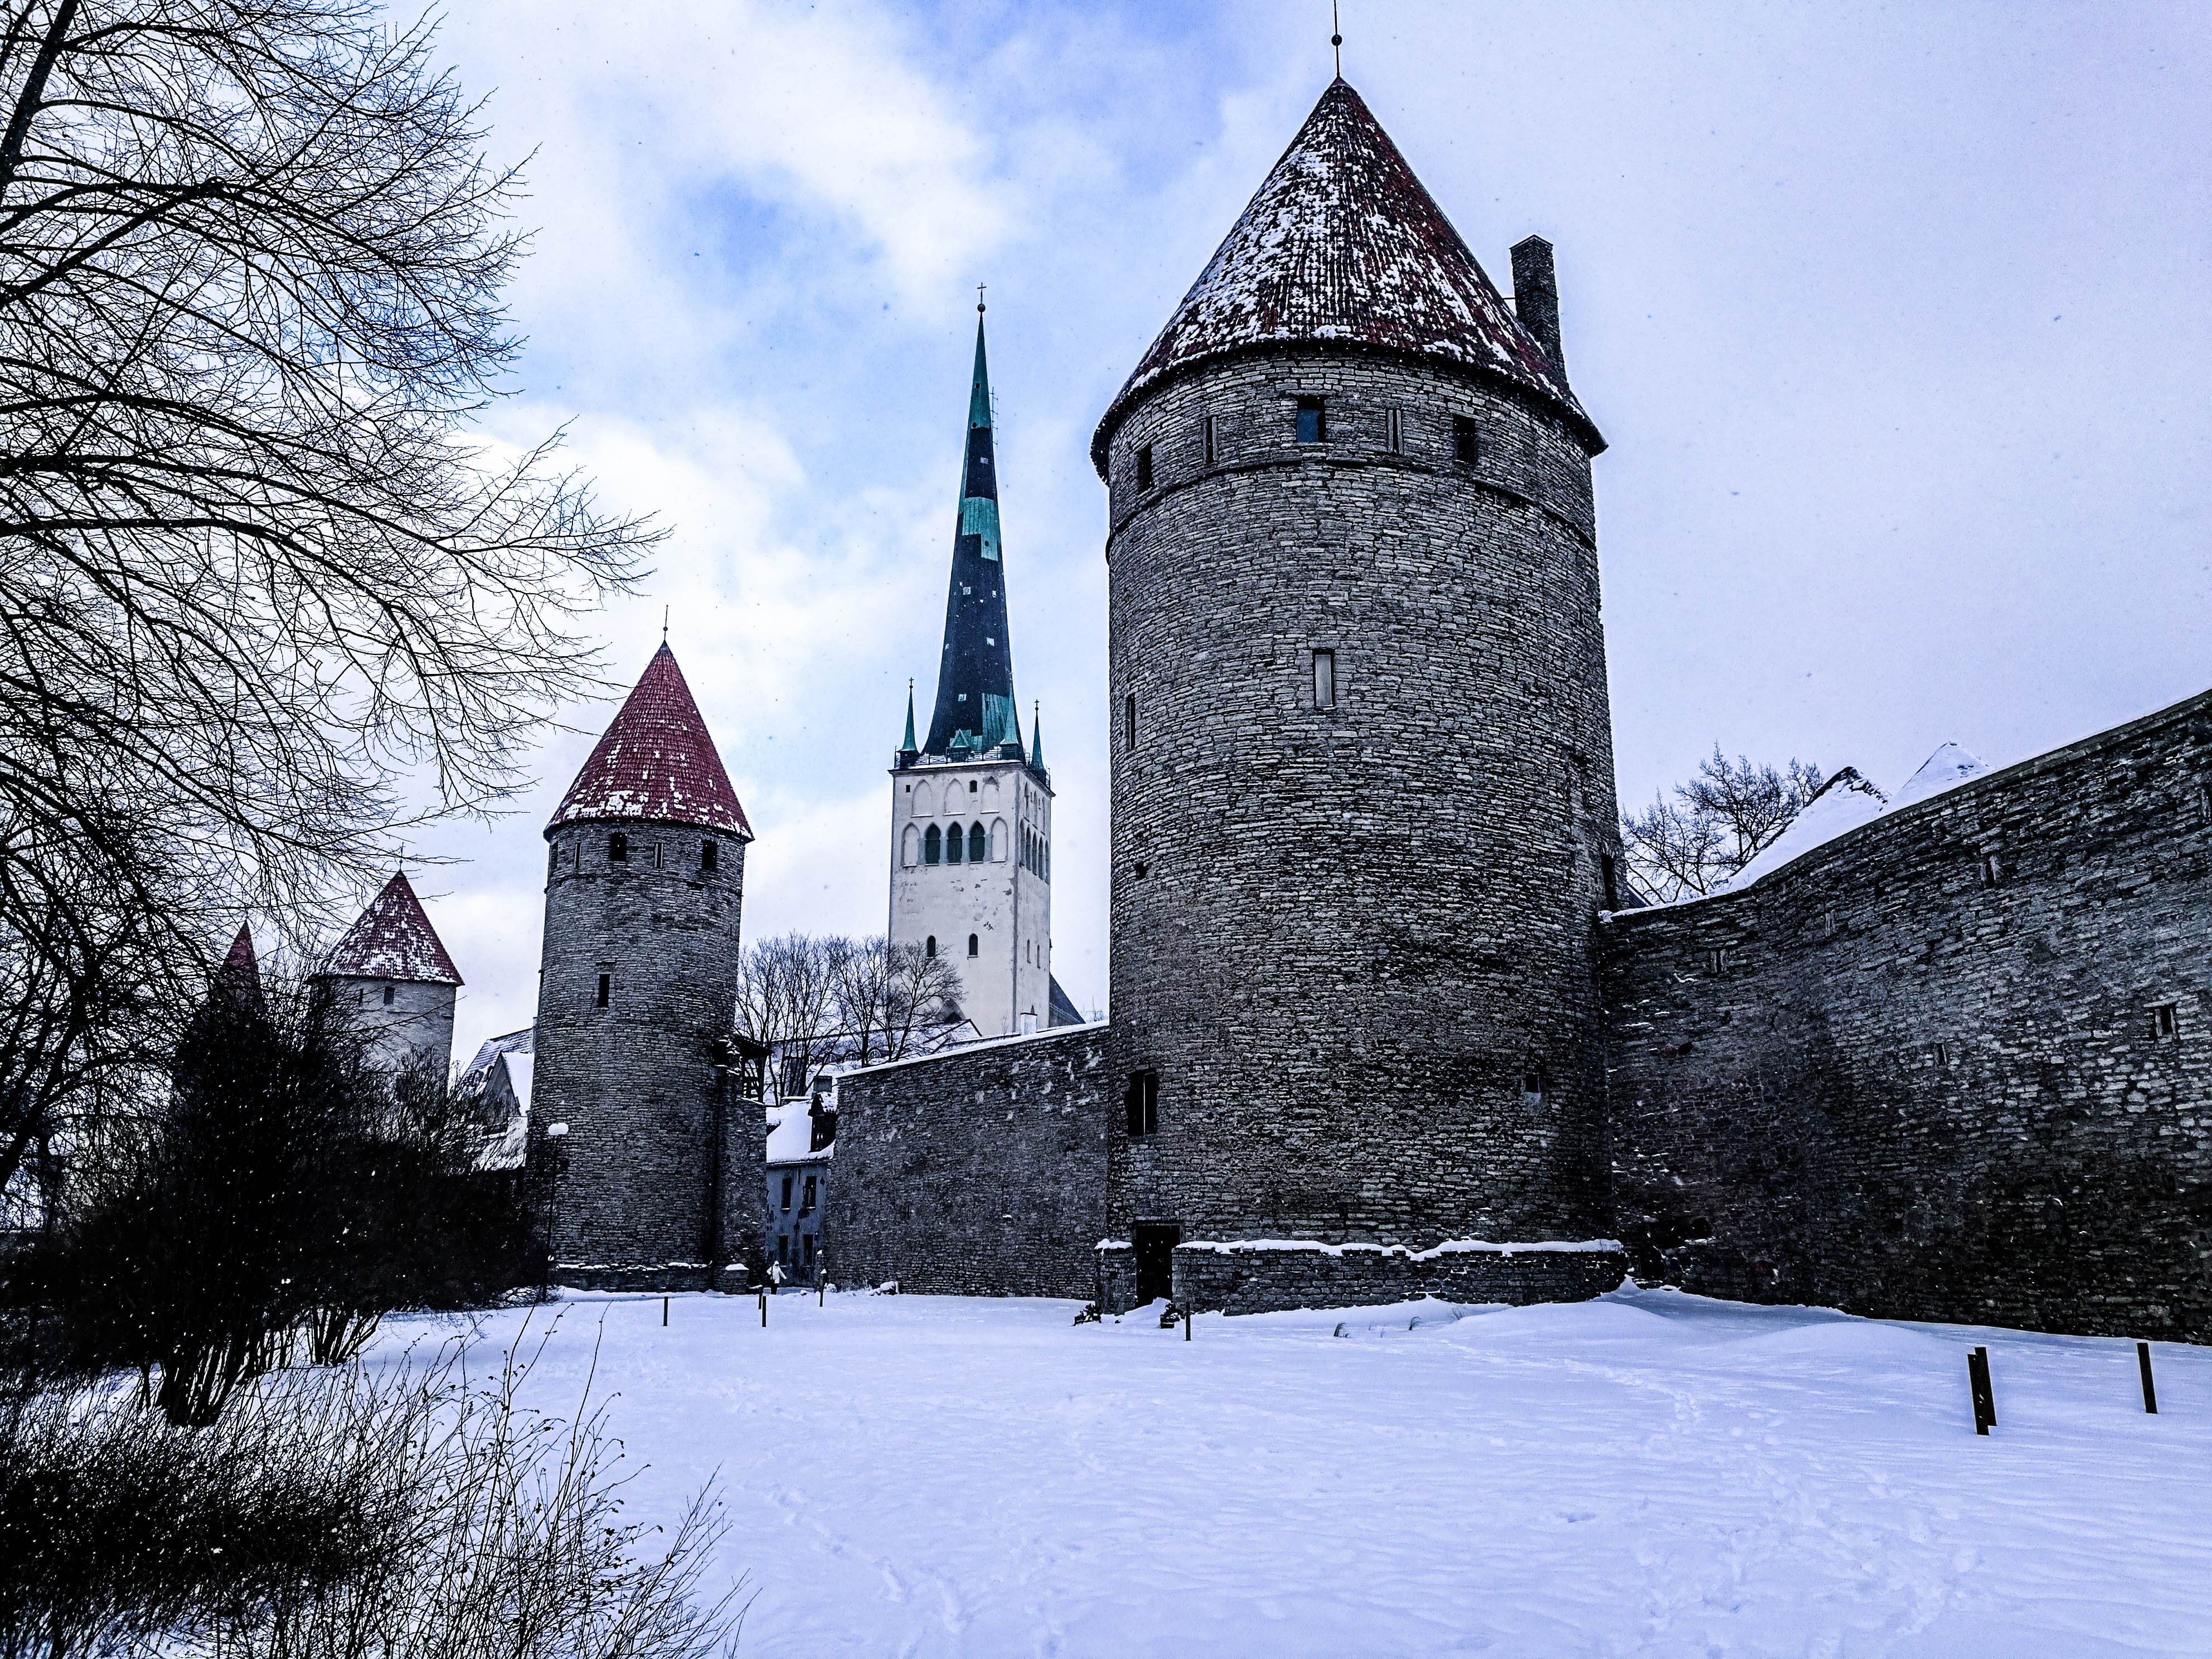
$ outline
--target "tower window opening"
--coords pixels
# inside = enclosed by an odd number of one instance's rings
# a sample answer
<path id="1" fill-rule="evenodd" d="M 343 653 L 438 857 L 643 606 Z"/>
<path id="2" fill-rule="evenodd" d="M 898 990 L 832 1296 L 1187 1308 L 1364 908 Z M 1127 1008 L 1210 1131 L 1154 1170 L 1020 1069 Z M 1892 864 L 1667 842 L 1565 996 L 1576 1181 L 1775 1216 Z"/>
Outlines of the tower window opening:
<path id="1" fill-rule="evenodd" d="M 1521 1088 L 1524 1104 L 1530 1107 L 1541 1105 L 1545 1093 L 1544 1080 L 1540 1073 L 1532 1072 L 1523 1074 L 1521 1079 Z"/>
<path id="2" fill-rule="evenodd" d="M 608 838 L 608 858 L 611 862 L 628 862 L 628 836 L 622 832 L 613 832 Z"/>
<path id="3" fill-rule="evenodd" d="M 1134 693 L 1126 695 L 1124 702 L 1125 746 L 1134 749 L 1138 738 L 1137 698 Z"/>
<path id="4" fill-rule="evenodd" d="M 1937 1066 L 1947 1066 L 1950 1064 L 1951 1055 L 1950 1044 L 1946 1041 L 1940 1041 L 1935 1044 L 1935 1057 Z"/>
<path id="5" fill-rule="evenodd" d="M 968 936 L 968 956 L 972 958 L 978 957 L 980 953 L 979 945 L 979 936 L 974 933 Z"/>
<path id="6" fill-rule="evenodd" d="M 978 783 L 977 780 L 970 779 L 968 787 L 969 793 L 974 793 L 978 792 Z"/>
<path id="7" fill-rule="evenodd" d="M 1601 853 L 1600 862 L 1603 903 L 1607 911 L 1617 911 L 1620 908 L 1618 896 L 1617 867 L 1614 856 L 1609 853 Z"/>
<path id="8" fill-rule="evenodd" d="M 391 1006 L 395 1003 L 396 988 L 391 985 L 386 985 L 382 989 L 382 1002 L 385 1006 Z"/>
<path id="9" fill-rule="evenodd" d="M 926 938 L 925 952 L 927 957 L 933 959 L 937 957 L 937 942 L 934 935 L 930 935 Z"/>
<path id="10" fill-rule="evenodd" d="M 1150 443 L 1139 447 L 1136 453 L 1137 471 L 1137 487 L 1139 491 L 1147 490 L 1154 486 L 1153 448 Z"/>
<path id="11" fill-rule="evenodd" d="M 984 825 L 979 822 L 969 826 L 967 837 L 969 861 L 972 863 L 984 862 L 988 856 L 988 833 Z"/>
<path id="12" fill-rule="evenodd" d="M 2154 1006 L 2152 1012 L 2154 1036 L 2159 1039 L 2171 1038 L 2178 1034 L 2178 1004 L 2169 1002 Z"/>
<path id="13" fill-rule="evenodd" d="M 956 823 L 949 828 L 945 837 L 945 861 L 950 864 L 958 864 L 963 861 L 966 837 L 963 828 Z"/>
<path id="14" fill-rule="evenodd" d="M 1312 651 L 1313 705 L 1317 708 L 1334 708 L 1336 705 L 1336 684 L 1334 649 L 1318 648 Z"/>
<path id="15" fill-rule="evenodd" d="M 1480 459 L 1480 428 L 1473 419 L 1463 416 L 1455 416 L 1453 422 L 1454 450 L 1455 459 L 1461 463 L 1474 463 Z"/>
<path id="16" fill-rule="evenodd" d="M 923 862 L 930 866 L 941 863 L 943 854 L 943 833 L 939 827 L 933 824 L 927 830 L 923 843 Z"/>
<path id="17" fill-rule="evenodd" d="M 1992 888 L 2001 885 L 2002 869 L 1997 855 L 1994 852 L 1985 855 L 1983 863 L 1983 885 Z"/>
<path id="18" fill-rule="evenodd" d="M 611 976 L 610 973 L 602 972 L 597 977 L 596 1006 L 604 1008 L 609 1006 L 611 1002 Z"/>
<path id="19" fill-rule="evenodd" d="M 1301 396 L 1297 399 L 1295 425 L 1296 441 L 1300 444 L 1318 444 L 1327 441 L 1326 404 L 1322 398 Z"/>
<path id="20" fill-rule="evenodd" d="M 703 872 L 714 872 L 718 867 L 719 843 L 715 839 L 708 838 L 702 842 L 700 858 L 700 867 Z"/>
<path id="21" fill-rule="evenodd" d="M 1387 411 L 1386 424 L 1386 441 L 1388 449 L 1394 453 L 1403 453 L 1403 434 L 1402 410 L 1394 408 Z"/>
<path id="22" fill-rule="evenodd" d="M 1158 1079 L 1157 1071 L 1143 1070 L 1131 1073 L 1125 1091 L 1125 1115 L 1127 1133 L 1133 1137 L 1157 1133 L 1158 1124 Z"/>
<path id="23" fill-rule="evenodd" d="M 791 1212 L 795 1177 L 787 1174 L 781 1178 L 780 1208 L 786 1212 Z"/>
<path id="24" fill-rule="evenodd" d="M 1202 420 L 1202 440 L 1204 461 L 1210 465 L 1216 461 L 1218 455 L 1217 430 L 1215 416 L 1207 414 Z"/>

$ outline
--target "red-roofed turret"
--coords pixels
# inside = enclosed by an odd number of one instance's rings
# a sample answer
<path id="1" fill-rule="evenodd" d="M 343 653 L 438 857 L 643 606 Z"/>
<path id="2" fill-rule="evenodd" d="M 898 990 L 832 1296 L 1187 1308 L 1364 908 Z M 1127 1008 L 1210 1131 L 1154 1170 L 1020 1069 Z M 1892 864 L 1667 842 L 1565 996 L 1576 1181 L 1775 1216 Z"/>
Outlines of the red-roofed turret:
<path id="1" fill-rule="evenodd" d="M 427 1058 L 441 1074 L 449 1065 L 458 989 L 462 979 L 403 870 L 388 881 L 325 958 L 314 978 L 343 1003 L 352 1007 L 373 1036 L 373 1057 L 380 1067 L 393 1073 Z"/>
<path id="2" fill-rule="evenodd" d="M 547 834 L 564 824 L 592 820 L 626 819 L 681 823 L 720 830 L 744 841 L 754 838 L 745 815 L 672 652 L 664 641 L 569 788 L 550 821 Z"/>

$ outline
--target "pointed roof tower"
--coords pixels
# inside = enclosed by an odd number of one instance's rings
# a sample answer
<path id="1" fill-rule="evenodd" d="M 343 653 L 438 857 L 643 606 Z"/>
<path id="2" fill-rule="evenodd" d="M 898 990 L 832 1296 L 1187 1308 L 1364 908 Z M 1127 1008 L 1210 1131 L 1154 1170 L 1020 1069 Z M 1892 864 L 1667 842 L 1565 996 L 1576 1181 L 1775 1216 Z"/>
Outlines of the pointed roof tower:
<path id="1" fill-rule="evenodd" d="M 571 785 L 548 825 L 548 832 L 568 823 L 608 818 L 665 821 L 714 829 L 750 842 L 754 835 L 673 653 L 665 641 Z"/>
<path id="2" fill-rule="evenodd" d="M 1112 432 L 1133 404 L 1153 386 L 1198 362 L 1243 349 L 1302 342 L 1348 344 L 1443 359 L 1494 377 L 1558 411 L 1595 454 L 1604 442 L 1569 388 L 1563 373 L 1516 316 L 1356 91 L 1340 77 L 1333 82 L 1106 412 L 1095 433 L 1091 454 L 1103 478 Z"/>
<path id="3" fill-rule="evenodd" d="M 228 990 L 237 1001 L 258 1007 L 263 1002 L 263 986 L 249 924 L 242 924 L 215 977 L 218 986 Z"/>
<path id="4" fill-rule="evenodd" d="M 963 476 L 936 701 L 924 752 L 942 757 L 956 750 L 982 753 L 1005 744 L 1021 745 L 1018 714 L 1015 709 L 1000 538 L 994 450 L 983 323 L 980 302 Z"/>
<path id="5" fill-rule="evenodd" d="M 333 948 L 317 976 L 364 978 L 459 986 L 464 983 L 403 870 L 392 877 Z"/>

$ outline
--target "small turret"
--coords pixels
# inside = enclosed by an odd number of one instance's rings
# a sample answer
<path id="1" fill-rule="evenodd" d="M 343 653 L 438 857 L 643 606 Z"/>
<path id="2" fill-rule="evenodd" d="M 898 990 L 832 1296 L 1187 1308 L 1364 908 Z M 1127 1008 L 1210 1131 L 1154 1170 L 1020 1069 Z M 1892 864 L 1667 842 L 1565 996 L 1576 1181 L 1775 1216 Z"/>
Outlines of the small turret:
<path id="1" fill-rule="evenodd" d="M 441 1078 L 450 1064 L 457 992 L 463 981 L 403 870 L 393 875 L 330 952 L 315 976 L 343 1003 L 350 1005 L 372 1036 L 371 1059 L 378 1066 L 395 1074 L 423 1059 L 434 1064 Z"/>

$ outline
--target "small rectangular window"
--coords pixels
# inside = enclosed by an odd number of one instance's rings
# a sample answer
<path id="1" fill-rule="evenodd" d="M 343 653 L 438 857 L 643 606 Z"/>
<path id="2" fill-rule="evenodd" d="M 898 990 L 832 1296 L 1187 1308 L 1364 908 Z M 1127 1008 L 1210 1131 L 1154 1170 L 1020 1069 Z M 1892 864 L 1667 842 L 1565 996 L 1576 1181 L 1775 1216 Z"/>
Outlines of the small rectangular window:
<path id="1" fill-rule="evenodd" d="M 628 839 L 626 834 L 622 832 L 613 832 L 608 838 L 608 858 L 611 862 L 626 862 L 628 859 Z"/>
<path id="2" fill-rule="evenodd" d="M 1543 1077 L 1540 1073 L 1523 1073 L 1521 1082 L 1524 1106 L 1534 1107 L 1542 1104 L 1545 1091 Z"/>
<path id="3" fill-rule="evenodd" d="M 1320 709 L 1332 708 L 1337 706 L 1334 649 L 1316 649 L 1312 652 L 1312 675 L 1314 706 Z"/>
<path id="4" fill-rule="evenodd" d="M 1480 459 L 1479 428 L 1476 422 L 1468 417 L 1455 416 L 1453 422 L 1455 459 L 1461 463 L 1473 463 Z"/>
<path id="5" fill-rule="evenodd" d="M 787 1213 L 791 1210 L 795 1177 L 787 1174 L 781 1178 L 781 1209 Z"/>
<path id="6" fill-rule="evenodd" d="M 1138 734 L 1137 702 L 1136 696 L 1133 693 L 1126 696 L 1124 703 L 1125 722 L 1125 746 L 1133 749 L 1136 745 Z"/>
<path id="7" fill-rule="evenodd" d="M 1951 1058 L 1950 1044 L 1947 1042 L 1938 1042 L 1935 1046 L 1935 1053 L 1936 1061 L 1938 1066 L 1948 1066 Z"/>
<path id="8" fill-rule="evenodd" d="M 382 989 L 382 1004 L 386 1006 L 393 1006 L 395 1000 L 396 988 L 387 984 Z"/>
<path id="9" fill-rule="evenodd" d="M 1213 416 L 1209 415 L 1203 417 L 1202 425 L 1203 454 L 1205 462 L 1210 465 L 1216 461 L 1218 453 L 1216 421 Z"/>
<path id="10" fill-rule="evenodd" d="M 1725 970 L 1729 964 L 1729 957 L 1725 947 L 1712 947 L 1704 952 L 1705 964 L 1708 971 L 1717 974 Z"/>
<path id="11" fill-rule="evenodd" d="M 1139 447 L 1136 453 L 1137 468 L 1137 487 L 1140 491 L 1152 489 L 1154 480 L 1152 445 L 1146 444 Z"/>
<path id="12" fill-rule="evenodd" d="M 1327 431 L 1325 402 L 1320 397 L 1301 397 L 1296 400 L 1296 441 L 1300 444 L 1318 444 L 1327 441 Z"/>
<path id="13" fill-rule="evenodd" d="M 718 869 L 719 844 L 716 840 L 710 838 L 702 841 L 700 860 L 700 868 L 705 872 L 713 872 Z"/>
<path id="14" fill-rule="evenodd" d="M 2161 1039 L 2176 1036 L 2178 1029 L 2178 1006 L 2172 1002 L 2156 1006 L 2152 1009 L 2154 1036 Z"/>
<path id="15" fill-rule="evenodd" d="M 811 1213 L 815 1206 L 817 1194 L 817 1176 L 811 1175 L 805 1178 L 800 1212 L 802 1215 Z"/>
<path id="16" fill-rule="evenodd" d="M 1616 860 L 1611 853 L 1601 853 L 1600 862 L 1603 902 L 1605 908 L 1609 912 L 1620 910 Z"/>
<path id="17" fill-rule="evenodd" d="M 1126 1131 L 1132 1136 L 1144 1136 L 1158 1133 L 1158 1073 L 1146 1070 L 1131 1073 L 1125 1094 Z"/>
<path id="18" fill-rule="evenodd" d="M 1389 450 L 1395 453 L 1403 453 L 1402 412 L 1395 408 L 1388 410 L 1386 441 Z"/>
<path id="19" fill-rule="evenodd" d="M 611 994 L 611 974 L 602 973 L 598 975 L 597 984 L 596 1006 L 602 1007 L 609 1007 Z"/>

